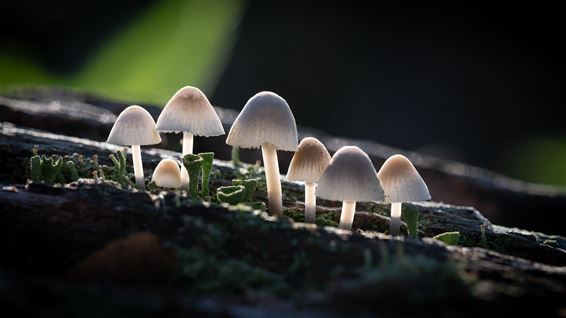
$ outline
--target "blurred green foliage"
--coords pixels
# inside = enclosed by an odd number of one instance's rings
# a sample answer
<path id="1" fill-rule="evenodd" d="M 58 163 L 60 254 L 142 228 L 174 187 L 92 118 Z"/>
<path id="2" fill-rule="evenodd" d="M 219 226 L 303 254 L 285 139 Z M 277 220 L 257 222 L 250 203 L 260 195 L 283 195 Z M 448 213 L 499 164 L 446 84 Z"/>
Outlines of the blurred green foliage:
<path id="1" fill-rule="evenodd" d="M 521 142 L 517 144 L 508 151 L 510 155 L 506 158 L 507 162 L 501 167 L 508 167 L 501 172 L 529 182 L 556 185 L 566 187 L 566 136 L 533 136 L 525 139 Z"/>
<path id="2" fill-rule="evenodd" d="M 115 32 L 97 51 L 93 52 L 87 63 L 74 73 L 64 76 L 46 71 L 35 60 L 11 53 L 0 52 L 0 91 L 23 85 L 60 85 L 101 94 L 120 100 L 133 100 L 163 104 L 182 86 L 193 85 L 205 89 L 210 86 L 225 59 L 231 45 L 232 35 L 240 18 L 244 5 L 243 1 L 214 1 L 167 0 L 159 1 L 131 22 Z"/>

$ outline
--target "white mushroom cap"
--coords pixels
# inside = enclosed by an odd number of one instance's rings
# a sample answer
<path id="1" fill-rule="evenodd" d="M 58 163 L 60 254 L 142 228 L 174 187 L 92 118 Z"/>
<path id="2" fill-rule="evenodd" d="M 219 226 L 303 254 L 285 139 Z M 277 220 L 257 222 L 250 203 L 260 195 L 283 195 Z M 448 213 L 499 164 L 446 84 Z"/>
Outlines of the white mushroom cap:
<path id="1" fill-rule="evenodd" d="M 329 165 L 320 179 L 317 188 L 317 195 L 323 198 L 331 200 L 372 201 L 377 201 L 382 200 L 384 196 L 382 188 L 373 165 L 367 154 L 359 148 L 354 146 L 347 146 L 339 149 L 332 158 Z"/>
<path id="2" fill-rule="evenodd" d="M 410 161 L 404 156 L 397 154 L 387 159 L 379 171 L 378 176 L 384 188 L 386 196 L 385 200 L 387 203 L 400 202 L 408 202 L 430 200 L 431 198 L 428 188 L 424 181 Z"/>
<path id="3" fill-rule="evenodd" d="M 287 176 L 287 180 L 310 182 L 318 182 L 318 181 L 329 164 L 331 158 L 326 148 L 318 139 L 309 137 L 302 139 L 291 161 Z"/>
<path id="4" fill-rule="evenodd" d="M 179 166 L 175 160 L 169 159 L 162 159 L 154 171 L 152 176 L 152 180 L 157 186 L 167 188 L 181 188 L 181 174 Z"/>
<path id="5" fill-rule="evenodd" d="M 275 145 L 277 149 L 287 151 L 296 151 L 298 140 L 295 119 L 286 101 L 278 95 L 272 92 L 260 92 L 250 98 L 234 122 L 227 137 L 226 143 L 233 146 L 237 146 L 243 148 L 258 148 L 265 142 Z"/>
<path id="6" fill-rule="evenodd" d="M 225 134 L 222 124 L 217 114 L 208 99 L 200 89 L 190 86 L 186 86 L 176 92 L 163 109 L 157 121 L 157 130 L 161 132 L 190 132 L 197 136 L 216 136 Z"/>
<path id="7" fill-rule="evenodd" d="M 137 105 L 133 105 L 128 107 L 121 112 L 112 128 L 107 141 L 109 143 L 120 145 L 149 145 L 161 143 L 161 138 L 157 132 L 154 120 L 147 110 Z"/>

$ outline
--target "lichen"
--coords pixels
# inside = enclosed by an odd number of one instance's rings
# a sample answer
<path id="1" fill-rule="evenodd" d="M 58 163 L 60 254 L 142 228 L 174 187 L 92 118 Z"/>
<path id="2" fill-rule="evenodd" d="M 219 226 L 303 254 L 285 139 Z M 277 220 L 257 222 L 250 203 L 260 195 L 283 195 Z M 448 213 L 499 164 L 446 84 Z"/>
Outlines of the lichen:
<path id="1" fill-rule="evenodd" d="M 189 177 L 189 185 L 188 192 L 190 196 L 194 198 L 198 198 L 199 196 L 198 186 L 200 178 L 201 170 L 203 159 L 199 155 L 193 154 L 188 154 L 183 157 L 182 161 L 184 166 L 188 173 Z"/>

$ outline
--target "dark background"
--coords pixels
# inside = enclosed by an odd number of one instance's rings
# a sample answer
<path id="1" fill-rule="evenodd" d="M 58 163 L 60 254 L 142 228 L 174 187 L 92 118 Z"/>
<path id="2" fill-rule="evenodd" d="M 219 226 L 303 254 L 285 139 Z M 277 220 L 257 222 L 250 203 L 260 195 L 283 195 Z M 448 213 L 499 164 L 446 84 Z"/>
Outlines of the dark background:
<path id="1" fill-rule="evenodd" d="M 214 104 L 240 110 L 251 95 L 262 90 L 273 90 L 288 100 L 299 125 L 320 129 L 335 135 L 371 140 L 403 149 L 419 151 L 492 169 L 528 181 L 566 185 L 566 120 L 562 114 L 565 102 L 565 55 L 563 11 L 557 6 L 538 2 L 530 5 L 469 2 L 383 2 L 355 1 L 333 2 L 250 1 L 242 3 L 241 16 L 230 39 L 230 51 L 219 67 L 219 75 L 203 87 Z M 50 72 L 63 76 L 73 73 L 91 58 L 92 49 L 103 44 L 118 29 L 153 7 L 153 1 L 108 2 L 104 1 L 59 1 L 55 2 L 10 2 L 2 5 L 2 47 L 11 52 L 23 51 Z"/>

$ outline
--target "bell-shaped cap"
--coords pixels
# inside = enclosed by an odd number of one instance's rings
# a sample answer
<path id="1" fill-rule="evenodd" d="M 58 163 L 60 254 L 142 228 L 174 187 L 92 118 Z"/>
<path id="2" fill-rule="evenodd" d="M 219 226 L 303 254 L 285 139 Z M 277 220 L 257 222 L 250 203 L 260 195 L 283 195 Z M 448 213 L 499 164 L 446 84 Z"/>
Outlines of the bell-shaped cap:
<path id="1" fill-rule="evenodd" d="M 120 145 L 149 145 L 161 143 L 161 138 L 157 132 L 155 123 L 152 117 L 146 109 L 136 105 L 128 107 L 121 112 L 112 128 L 107 141 L 109 143 Z"/>
<path id="2" fill-rule="evenodd" d="M 307 137 L 301 141 L 291 161 L 287 175 L 287 180 L 310 182 L 318 182 L 318 181 L 329 164 L 331 158 L 326 148 L 317 138 Z"/>
<path id="3" fill-rule="evenodd" d="M 408 158 L 398 154 L 387 159 L 377 174 L 385 191 L 385 202 L 389 203 L 400 202 L 409 202 L 430 200 L 431 198 L 428 188 L 424 181 Z"/>
<path id="4" fill-rule="evenodd" d="M 161 132 L 190 132 L 197 136 L 216 136 L 225 134 L 222 124 L 212 105 L 202 91 L 196 87 L 186 86 L 176 92 L 163 109 L 157 121 L 157 130 Z"/>
<path id="5" fill-rule="evenodd" d="M 237 146 L 243 148 L 257 148 L 266 142 L 273 144 L 278 150 L 291 151 L 296 151 L 298 140 L 296 124 L 295 119 L 286 101 L 278 95 L 272 92 L 261 92 L 251 97 L 248 101 L 234 122 L 229 132 L 226 143 L 233 146 Z"/>
<path id="6" fill-rule="evenodd" d="M 181 188 L 181 174 L 179 166 L 175 160 L 169 159 L 162 159 L 154 171 L 152 176 L 152 180 L 157 186 L 167 188 Z"/>
<path id="7" fill-rule="evenodd" d="M 326 199 L 333 200 L 370 201 L 378 201 L 383 199 L 384 194 L 372 162 L 366 153 L 359 148 L 354 146 L 347 146 L 339 149 L 332 158 L 329 165 L 320 179 L 317 188 L 317 196 Z"/>

